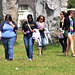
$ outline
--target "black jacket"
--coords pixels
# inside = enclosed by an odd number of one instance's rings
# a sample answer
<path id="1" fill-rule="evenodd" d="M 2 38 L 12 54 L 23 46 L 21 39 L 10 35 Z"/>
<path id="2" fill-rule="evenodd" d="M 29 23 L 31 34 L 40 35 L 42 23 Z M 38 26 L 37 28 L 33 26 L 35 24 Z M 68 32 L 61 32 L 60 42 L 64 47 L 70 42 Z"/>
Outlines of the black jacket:
<path id="1" fill-rule="evenodd" d="M 22 26 L 22 31 L 23 29 L 25 33 L 27 31 L 31 29 L 28 27 L 27 21 L 25 21 Z M 37 26 L 35 22 L 33 21 L 32 20 L 29 24 L 32 30 L 35 28 L 37 28 Z"/>
<path id="2" fill-rule="evenodd" d="M 66 32 L 66 30 L 70 31 L 70 21 L 69 17 L 65 17 L 64 22 L 63 28 L 61 29 L 65 29 Z M 73 31 L 74 30 L 75 32 L 75 29 L 74 26 L 75 28 L 74 24 L 73 22 Z M 74 21 L 72 17 L 72 19 L 74 23 Z"/>

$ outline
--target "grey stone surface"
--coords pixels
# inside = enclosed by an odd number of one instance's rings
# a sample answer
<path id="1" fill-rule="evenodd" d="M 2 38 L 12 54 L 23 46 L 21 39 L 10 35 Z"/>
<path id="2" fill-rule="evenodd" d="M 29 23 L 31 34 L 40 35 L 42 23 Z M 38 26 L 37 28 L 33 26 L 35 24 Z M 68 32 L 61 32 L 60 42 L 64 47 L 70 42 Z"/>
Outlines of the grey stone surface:
<path id="1" fill-rule="evenodd" d="M 60 12 L 65 10 L 66 12 L 67 10 L 67 1 L 69 0 L 35 0 L 35 7 L 36 17 L 38 17 L 40 15 L 44 15 L 46 19 L 46 21 L 45 21 L 47 25 L 47 27 L 49 31 L 53 41 L 55 42 L 57 39 L 57 29 L 59 22 L 59 17 L 60 19 L 59 15 L 60 17 Z"/>
<path id="2" fill-rule="evenodd" d="M 3 16 L 5 16 L 7 14 L 11 14 L 11 15 L 13 19 L 13 20 L 17 22 L 17 15 L 18 11 L 17 13 L 18 7 L 16 3 L 16 0 L 2 0 L 2 4 Z"/>
<path id="3" fill-rule="evenodd" d="M 39 15 L 44 15 L 46 19 L 46 21 L 45 21 L 47 25 L 47 27 L 50 33 L 51 37 L 54 42 L 57 40 L 57 28 L 59 23 L 59 19 L 60 13 L 63 9 L 64 10 L 66 11 L 67 7 L 66 9 L 67 5 L 67 1 L 69 0 L 34 0 L 34 3 L 35 7 L 34 5 L 35 11 L 34 9 L 34 14 L 37 18 Z M 17 18 L 18 14 L 17 9 L 18 11 L 18 4 L 16 4 L 16 1 L 18 0 L 0 0 L 0 22 L 1 22 L 6 14 L 11 14 L 13 19 L 13 20 L 17 22 Z"/>
<path id="4" fill-rule="evenodd" d="M 2 5 L 2 0 L 0 0 L 0 23 L 3 19 L 3 15 L 2 12 L 3 14 Z"/>

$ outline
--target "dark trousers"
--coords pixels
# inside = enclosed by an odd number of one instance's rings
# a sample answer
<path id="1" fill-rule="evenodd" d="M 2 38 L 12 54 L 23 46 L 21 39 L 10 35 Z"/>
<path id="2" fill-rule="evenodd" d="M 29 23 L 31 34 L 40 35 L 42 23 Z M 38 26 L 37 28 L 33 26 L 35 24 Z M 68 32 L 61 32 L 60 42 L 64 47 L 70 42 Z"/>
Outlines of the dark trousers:
<path id="1" fill-rule="evenodd" d="M 59 39 L 59 41 L 62 47 L 62 52 L 66 52 L 67 44 L 67 37 L 63 37 L 65 38 Z"/>

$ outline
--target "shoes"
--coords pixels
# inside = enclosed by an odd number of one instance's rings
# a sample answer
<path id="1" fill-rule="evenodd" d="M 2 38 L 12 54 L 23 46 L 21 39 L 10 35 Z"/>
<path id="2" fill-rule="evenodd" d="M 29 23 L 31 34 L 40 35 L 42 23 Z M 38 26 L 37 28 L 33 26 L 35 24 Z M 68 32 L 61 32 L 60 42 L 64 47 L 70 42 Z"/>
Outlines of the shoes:
<path id="1" fill-rule="evenodd" d="M 32 61 L 32 59 L 30 58 L 26 59 L 29 61 Z"/>
<path id="2" fill-rule="evenodd" d="M 38 55 L 41 56 L 41 54 Z"/>
<path id="3" fill-rule="evenodd" d="M 65 51 L 62 51 L 62 53 L 65 53 Z"/>
<path id="4" fill-rule="evenodd" d="M 75 57 L 75 54 L 72 53 L 72 57 Z"/>
<path id="5" fill-rule="evenodd" d="M 8 61 L 8 59 L 5 59 L 5 61 Z"/>
<path id="6" fill-rule="evenodd" d="M 11 56 L 9 60 L 10 61 L 12 61 L 13 60 Z"/>
<path id="7" fill-rule="evenodd" d="M 65 54 L 66 57 L 69 57 L 67 56 L 69 55 Z"/>

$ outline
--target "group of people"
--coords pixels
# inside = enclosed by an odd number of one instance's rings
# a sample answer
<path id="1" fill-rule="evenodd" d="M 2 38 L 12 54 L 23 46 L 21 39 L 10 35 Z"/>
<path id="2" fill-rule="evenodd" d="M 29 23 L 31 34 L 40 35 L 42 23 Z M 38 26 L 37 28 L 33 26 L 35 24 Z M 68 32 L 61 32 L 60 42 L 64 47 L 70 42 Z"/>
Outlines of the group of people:
<path id="1" fill-rule="evenodd" d="M 45 17 L 42 15 L 41 15 L 37 18 L 36 22 L 33 21 L 33 17 L 30 13 L 27 17 L 27 21 L 24 22 L 22 26 L 22 33 L 24 34 L 24 38 L 23 36 L 25 46 L 28 59 L 26 59 L 32 61 L 33 57 L 33 43 L 34 45 L 33 33 L 37 31 L 34 29 L 38 29 L 36 30 L 40 33 L 40 37 L 41 39 L 38 44 L 39 54 L 40 57 L 42 54 L 42 50 L 45 45 L 46 45 L 46 41 L 44 32 L 46 27 L 45 21 Z M 74 26 L 74 22 L 72 17 L 74 13 L 73 11 L 68 11 L 67 13 L 64 11 L 63 10 L 60 14 L 61 19 L 60 20 L 60 26 L 61 30 L 58 32 L 60 32 L 59 36 L 61 37 L 62 35 L 62 38 L 59 38 L 59 41 L 62 47 L 62 49 L 65 54 L 66 57 L 68 57 L 68 52 L 70 47 L 71 48 L 72 56 L 75 57 L 74 50 L 74 42 L 73 38 Z M 5 17 L 5 21 L 3 21 L 0 25 L 0 35 L 3 45 L 5 49 L 5 60 L 13 60 L 13 48 L 16 38 L 15 39 L 16 35 L 16 31 L 14 30 L 17 30 L 17 26 L 16 24 L 12 19 L 11 15 L 9 14 L 8 13 Z M 67 32 L 66 37 L 64 33 Z M 67 43 L 67 37 L 68 39 L 68 46 Z M 36 37 L 38 37 L 37 35 Z"/>
<path id="2" fill-rule="evenodd" d="M 22 26 L 22 32 L 24 35 L 24 39 L 23 37 L 24 41 L 24 42 L 27 54 L 28 58 L 27 60 L 28 60 L 32 61 L 33 57 L 33 47 L 34 41 L 32 35 L 35 31 L 36 28 L 40 34 L 40 39 L 41 37 L 40 44 L 38 44 L 39 54 L 40 57 L 42 54 L 42 49 L 46 44 L 44 32 L 46 30 L 43 28 L 46 28 L 45 19 L 46 18 L 42 15 L 41 15 L 37 18 L 37 22 L 36 23 L 33 21 L 33 17 L 30 13 L 27 17 L 27 21 L 24 22 Z M 3 45 L 5 49 L 5 60 L 13 60 L 13 47 L 16 39 L 15 36 L 16 38 L 16 34 L 15 30 L 17 30 L 17 25 L 16 24 L 12 19 L 11 15 L 9 14 L 8 13 L 5 17 L 5 21 L 3 21 L 0 25 L 0 35 Z"/>
<path id="3" fill-rule="evenodd" d="M 69 48 L 71 48 L 72 57 L 75 57 L 74 50 L 74 42 L 73 38 L 74 26 L 74 21 L 72 17 L 73 17 L 74 13 L 75 12 L 71 10 L 66 13 L 65 11 L 62 11 L 60 14 L 61 19 L 60 20 L 60 27 L 61 29 L 59 31 L 59 37 L 60 35 L 59 41 L 62 47 L 62 52 L 64 52 L 66 57 L 68 57 Z M 67 43 L 67 37 L 68 39 L 68 46 Z M 62 36 L 62 37 L 61 38 L 61 36 Z"/>

